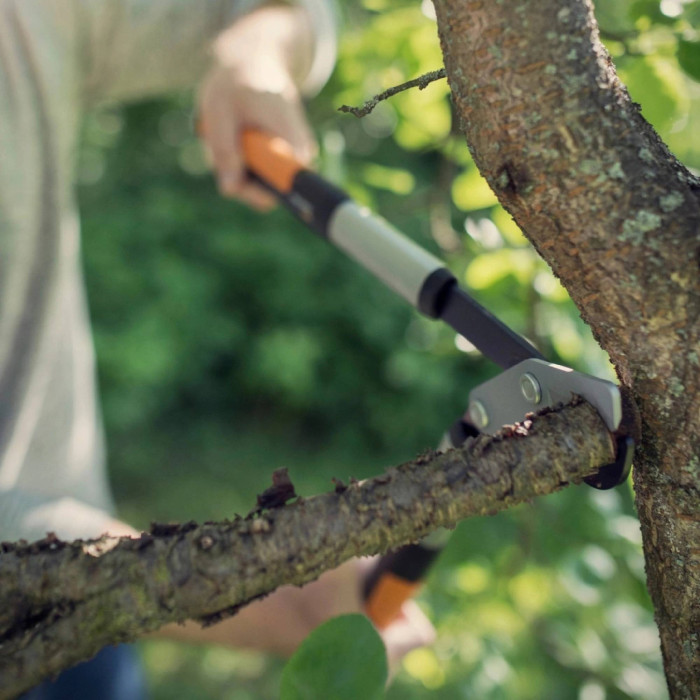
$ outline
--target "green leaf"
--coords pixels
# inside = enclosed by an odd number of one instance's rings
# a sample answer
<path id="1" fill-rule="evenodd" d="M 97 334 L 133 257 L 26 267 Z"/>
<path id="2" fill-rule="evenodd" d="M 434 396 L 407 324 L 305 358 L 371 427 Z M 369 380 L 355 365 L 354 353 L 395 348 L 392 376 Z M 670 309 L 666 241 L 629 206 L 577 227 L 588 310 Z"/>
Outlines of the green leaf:
<path id="1" fill-rule="evenodd" d="M 384 646 L 377 632 L 365 616 L 357 614 L 337 617 L 325 623 L 309 635 L 286 665 L 282 673 L 281 700 L 364 700 L 378 700 L 383 697 L 387 676 L 387 664 Z"/>
<path id="2" fill-rule="evenodd" d="M 696 81 L 700 81 L 700 42 L 692 41 L 680 40 L 678 44 L 677 58 L 681 67 L 685 73 Z"/>
<path id="3" fill-rule="evenodd" d="M 492 211 L 491 217 L 493 222 L 510 245 L 516 247 L 525 247 L 530 245 L 519 227 L 515 222 L 509 213 L 506 212 L 501 205 L 497 205 Z"/>

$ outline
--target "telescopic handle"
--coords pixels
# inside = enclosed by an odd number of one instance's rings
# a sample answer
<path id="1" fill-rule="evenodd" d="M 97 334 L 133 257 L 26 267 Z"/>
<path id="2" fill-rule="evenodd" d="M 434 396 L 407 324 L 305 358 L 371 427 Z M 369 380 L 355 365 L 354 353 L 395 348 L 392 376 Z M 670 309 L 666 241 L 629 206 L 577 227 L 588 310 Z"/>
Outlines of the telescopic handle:
<path id="1" fill-rule="evenodd" d="M 507 368 L 533 357 L 544 359 L 530 343 L 514 332 L 457 285 L 456 279 L 441 260 L 425 250 L 386 221 L 355 202 L 342 190 L 308 169 L 296 159 L 291 146 L 282 139 L 259 131 L 249 130 L 243 133 L 243 151 L 250 175 L 275 194 L 295 215 L 313 230 L 347 254 L 419 311 L 430 318 L 441 319 L 470 341 L 487 357 L 502 367 Z"/>

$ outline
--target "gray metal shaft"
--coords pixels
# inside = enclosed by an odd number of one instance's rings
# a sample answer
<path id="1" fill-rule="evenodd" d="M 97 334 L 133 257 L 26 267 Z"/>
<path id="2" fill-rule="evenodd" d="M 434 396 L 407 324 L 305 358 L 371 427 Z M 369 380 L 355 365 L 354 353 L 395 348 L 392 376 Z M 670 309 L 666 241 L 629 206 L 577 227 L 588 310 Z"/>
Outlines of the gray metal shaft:
<path id="1" fill-rule="evenodd" d="M 421 289 L 426 278 L 436 270 L 445 267 L 444 263 L 423 249 L 383 219 L 373 214 L 353 201 L 347 201 L 338 207 L 331 218 L 327 237 L 338 247 L 365 267 L 388 286 L 417 308 Z"/>

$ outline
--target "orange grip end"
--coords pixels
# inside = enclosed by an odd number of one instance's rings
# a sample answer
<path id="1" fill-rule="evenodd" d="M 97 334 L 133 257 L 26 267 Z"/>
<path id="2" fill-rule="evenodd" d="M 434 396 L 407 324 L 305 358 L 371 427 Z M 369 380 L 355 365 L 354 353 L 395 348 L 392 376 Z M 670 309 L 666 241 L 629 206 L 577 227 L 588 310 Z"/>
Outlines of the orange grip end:
<path id="1" fill-rule="evenodd" d="M 371 592 L 365 603 L 366 614 L 379 629 L 384 629 L 399 616 L 403 603 L 414 595 L 421 584 L 420 582 L 408 582 L 387 571 L 383 574 L 375 587 Z"/>
<path id="2" fill-rule="evenodd" d="M 291 145 L 282 138 L 257 130 L 249 129 L 244 131 L 242 136 L 243 152 L 247 167 L 265 182 L 281 193 L 291 193 L 295 176 L 305 167 L 295 158 Z"/>

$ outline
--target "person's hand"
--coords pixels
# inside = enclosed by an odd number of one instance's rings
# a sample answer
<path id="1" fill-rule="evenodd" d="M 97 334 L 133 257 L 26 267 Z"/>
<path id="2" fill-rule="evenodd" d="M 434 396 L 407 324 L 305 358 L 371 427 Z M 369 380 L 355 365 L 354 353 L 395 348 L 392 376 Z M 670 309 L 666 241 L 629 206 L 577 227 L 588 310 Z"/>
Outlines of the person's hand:
<path id="1" fill-rule="evenodd" d="M 435 640 L 436 633 L 432 624 L 419 607 L 413 600 L 407 600 L 402 605 L 400 615 L 388 626 L 378 631 L 385 645 L 390 679 L 396 673 L 403 658 L 407 653 L 414 649 L 432 644 Z M 359 577 L 361 587 L 370 573 L 376 565 L 380 557 L 373 557 L 350 562 L 346 566 L 355 566 Z M 360 607 L 365 608 L 361 602 Z"/>
<path id="2" fill-rule="evenodd" d="M 241 148 L 241 133 L 243 129 L 253 127 L 281 136 L 290 143 L 299 161 L 308 165 L 316 151 L 315 142 L 306 120 L 298 86 L 311 59 L 308 48 L 313 43 L 308 24 L 298 10 L 292 8 L 270 7 L 259 10 L 239 20 L 219 37 L 213 46 L 214 64 L 200 86 L 198 100 L 198 129 L 216 174 L 219 189 L 224 196 L 237 198 L 258 209 L 266 209 L 274 204 L 274 198 L 246 177 Z"/>
<path id="3" fill-rule="evenodd" d="M 365 578 L 377 562 L 377 557 L 348 561 L 335 570 L 326 572 L 317 580 L 299 589 L 291 589 L 290 593 L 296 597 L 296 608 L 301 611 L 304 627 L 299 641 L 317 626 L 329 618 L 346 613 L 364 612 L 364 606 L 360 594 Z M 414 601 L 408 600 L 403 604 L 400 615 L 390 625 L 378 631 L 386 647 L 390 679 L 395 674 L 403 657 L 411 650 L 434 643 L 435 637 L 435 630 L 432 624 Z"/>
<path id="4" fill-rule="evenodd" d="M 401 661 L 406 654 L 414 649 L 430 645 L 435 641 L 436 633 L 433 625 L 414 601 L 408 600 L 403 604 L 400 616 L 386 628 L 379 632 L 385 644 L 390 678 L 395 674 Z"/>

